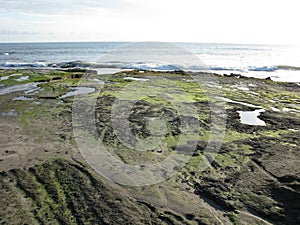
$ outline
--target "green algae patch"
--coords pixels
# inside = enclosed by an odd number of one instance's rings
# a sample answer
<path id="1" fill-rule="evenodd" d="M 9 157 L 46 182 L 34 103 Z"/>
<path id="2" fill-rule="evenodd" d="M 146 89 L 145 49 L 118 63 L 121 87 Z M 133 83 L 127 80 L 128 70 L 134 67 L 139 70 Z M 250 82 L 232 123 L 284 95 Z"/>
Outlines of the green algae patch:
<path id="1" fill-rule="evenodd" d="M 124 190 L 119 187 L 96 176 L 87 168 L 80 164 L 70 160 L 60 159 L 52 159 L 39 166 L 31 167 L 25 170 L 12 170 L 5 173 L 0 173 L 1 181 L 1 185 L 7 187 L 5 192 L 9 192 L 13 190 L 25 199 L 28 205 L 22 205 L 21 199 L 8 203 L 8 207 L 1 210 L 1 221 L 7 224 L 15 224 L 15 222 L 21 220 L 30 222 L 32 224 L 113 224 L 117 223 L 126 224 L 159 224 L 162 218 L 173 221 L 173 224 L 180 224 L 183 220 L 181 217 L 173 213 L 165 211 L 150 205 L 144 204 L 129 197 Z M 11 211 L 11 207 L 15 208 L 14 204 L 19 204 L 19 212 L 24 212 L 21 214 L 17 214 Z M 4 194 L 5 190 L 1 189 L 0 194 Z M 14 215 L 14 219 L 7 214 Z M 5 195 L 2 196 L 6 199 Z M 155 195 L 153 191 L 152 195 Z"/>
<path id="2" fill-rule="evenodd" d="M 65 79 L 68 73 L 62 71 L 52 70 L 35 70 L 26 69 L 22 70 L 1 70 L 0 73 L 0 84 L 9 86 L 13 85 L 22 84 L 33 82 L 45 82 L 54 81 L 58 80 Z"/>

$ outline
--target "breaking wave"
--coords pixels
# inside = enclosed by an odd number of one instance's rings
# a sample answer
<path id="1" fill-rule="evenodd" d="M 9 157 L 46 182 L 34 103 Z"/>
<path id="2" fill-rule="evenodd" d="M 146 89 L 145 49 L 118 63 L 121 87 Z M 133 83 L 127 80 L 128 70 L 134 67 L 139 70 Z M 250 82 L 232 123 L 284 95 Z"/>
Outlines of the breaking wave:
<path id="1" fill-rule="evenodd" d="M 77 60 L 79 61 L 62 62 L 58 63 L 46 62 L 42 61 L 32 62 L 5 62 L 4 64 L 0 64 L 0 67 L 9 68 L 59 68 L 63 69 L 68 68 L 73 68 L 106 69 L 134 69 L 139 70 L 168 71 L 174 71 L 178 70 L 191 71 L 201 71 L 206 70 L 217 71 L 221 71 L 254 72 L 274 72 L 280 70 L 284 70 L 295 71 L 300 70 L 300 67 L 286 65 L 270 66 L 250 66 L 246 68 L 229 67 L 215 66 L 205 67 L 201 65 L 177 65 L 160 62 L 121 62 L 117 61 L 105 62 L 87 62 Z"/>

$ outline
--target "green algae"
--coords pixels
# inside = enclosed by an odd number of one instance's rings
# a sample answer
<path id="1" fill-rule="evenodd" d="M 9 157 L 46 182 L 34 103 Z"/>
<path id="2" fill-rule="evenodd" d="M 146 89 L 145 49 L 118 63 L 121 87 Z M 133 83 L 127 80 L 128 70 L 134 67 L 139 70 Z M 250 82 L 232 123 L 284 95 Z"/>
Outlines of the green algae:
<path id="1" fill-rule="evenodd" d="M 152 164 L 163 160 L 171 154 L 178 145 L 185 147 L 196 141 L 195 151 L 190 160 L 179 172 L 174 179 L 169 179 L 163 188 L 173 188 L 169 194 L 171 201 L 184 204 L 183 197 L 177 196 L 179 184 L 186 184 L 188 188 L 195 189 L 195 195 L 213 202 L 226 213 L 232 224 L 241 224 L 244 216 L 235 210 L 248 210 L 258 216 L 283 224 L 291 219 L 286 217 L 287 213 L 293 214 L 287 203 L 269 194 L 276 188 L 269 190 L 270 184 L 276 184 L 283 188 L 294 188 L 298 178 L 289 172 L 295 168 L 287 169 L 281 168 L 281 174 L 291 175 L 291 181 L 280 182 L 280 177 L 274 175 L 278 166 L 270 167 L 268 157 L 278 154 L 278 158 L 286 151 L 296 154 L 298 147 L 297 132 L 288 129 L 299 129 L 299 114 L 295 112 L 273 112 L 270 107 L 275 107 L 281 110 L 285 108 L 299 109 L 300 98 L 297 92 L 284 84 L 254 79 L 242 79 L 238 81 L 241 85 L 248 85 L 250 91 L 239 90 L 234 86 L 238 80 L 230 77 L 217 77 L 225 98 L 261 106 L 268 111 L 260 117 L 268 123 L 266 127 L 257 127 L 240 124 L 236 111 L 250 108 L 237 104 L 225 103 L 228 115 L 224 140 L 211 140 L 223 142 L 218 154 L 209 167 L 199 171 L 199 166 L 206 158 L 204 151 L 210 138 L 210 110 L 208 102 L 216 102 L 196 82 L 185 82 L 189 78 L 184 74 L 163 74 L 156 72 L 141 73 L 137 71 L 101 76 L 101 80 L 107 84 L 98 86 L 87 80 L 80 78 L 84 75 L 59 71 L 43 72 L 18 71 L 24 76 L 29 76 L 28 80 L 19 83 L 45 81 L 39 86 L 43 89 L 33 96 L 42 103 L 36 106 L 32 102 L 18 101 L 10 101 L 14 94 L 1 98 L 1 112 L 16 108 L 19 121 L 28 135 L 35 136 L 35 142 L 41 144 L 56 139 L 55 132 L 61 130 L 61 141 L 75 144 L 70 133 L 71 127 L 66 129 L 65 125 L 71 126 L 71 116 L 72 98 L 60 102 L 59 97 L 75 86 L 96 86 L 97 92 L 88 95 L 80 96 L 81 100 L 97 99 L 97 111 L 99 119 L 96 123 L 98 133 L 108 150 L 128 164 Z M 102 220 L 95 214 L 93 207 L 99 207 L 88 195 L 97 198 L 98 192 L 91 184 L 95 185 L 95 181 L 90 172 L 73 163 L 54 161 L 41 166 L 35 167 L 27 171 L 8 172 L 17 183 L 16 187 L 32 204 L 29 212 L 19 203 L 9 215 L 21 213 L 27 223 L 60 224 L 91 224 L 102 221 L 109 221 L 109 217 Z M 151 151 L 139 151 L 130 149 L 117 140 L 109 120 L 113 104 L 116 99 L 134 100 L 140 105 L 132 107 L 138 109 L 130 121 L 132 131 L 141 139 L 147 139 L 151 132 L 147 127 L 145 117 L 158 116 L 166 116 L 167 132 L 159 146 Z M 199 121 L 200 129 L 198 133 L 181 133 L 179 123 L 173 123 L 179 115 L 173 103 L 186 104 L 183 113 L 189 112 L 189 104 L 194 104 L 197 108 L 197 114 L 192 118 Z M 128 76 L 155 79 L 154 86 L 157 90 L 145 97 L 145 89 L 134 90 L 134 81 L 123 80 Z M 176 216 L 163 213 L 160 219 L 174 223 L 195 223 L 197 215 L 187 216 L 193 220 L 184 219 L 180 222 L 176 221 Z M 45 132 L 47 125 L 34 128 L 37 121 L 49 123 L 63 119 L 65 124 L 60 124 L 55 131 Z M 149 198 L 163 199 L 161 188 L 154 186 L 147 190 Z M 212 216 L 203 212 L 202 224 L 210 224 Z M 10 86 L 17 84 L 13 76 L 1 83 Z M 124 201 L 121 197 L 106 200 L 108 205 Z M 79 202 L 93 202 L 93 206 L 81 206 Z M 128 95 L 119 95 L 124 88 Z M 147 193 L 138 189 L 136 195 Z M 15 72 L 6 73 L 2 71 L 1 76 L 12 74 Z M 296 161 L 285 162 L 295 166 Z M 279 163 L 275 157 L 274 165 Z M 89 188 L 84 191 L 80 186 Z M 109 206 L 105 212 L 111 212 Z M 256 220 L 255 224 L 264 224 Z M 15 202 L 21 201 L 14 197 Z M 165 95 L 159 96 L 162 91 Z M 71 178 L 77 178 L 78 182 Z"/>

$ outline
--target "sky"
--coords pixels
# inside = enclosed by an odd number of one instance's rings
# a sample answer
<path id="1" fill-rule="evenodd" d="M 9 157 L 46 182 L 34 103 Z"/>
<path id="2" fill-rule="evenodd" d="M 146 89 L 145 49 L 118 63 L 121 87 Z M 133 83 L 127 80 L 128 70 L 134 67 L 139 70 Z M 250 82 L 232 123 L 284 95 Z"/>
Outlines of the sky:
<path id="1" fill-rule="evenodd" d="M 300 45 L 300 35 L 298 23 L 300 19 L 300 15 L 297 0 L 183 0 L 51 0 L 0 0 L 0 42 L 46 42 L 69 41 L 149 41 L 182 42 L 225 43 L 280 44 Z"/>

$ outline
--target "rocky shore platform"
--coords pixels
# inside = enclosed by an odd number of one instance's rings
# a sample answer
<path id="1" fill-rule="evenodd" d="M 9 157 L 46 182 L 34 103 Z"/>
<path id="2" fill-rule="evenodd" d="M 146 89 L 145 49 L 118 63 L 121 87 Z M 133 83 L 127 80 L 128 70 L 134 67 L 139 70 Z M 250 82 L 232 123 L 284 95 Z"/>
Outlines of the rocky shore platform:
<path id="1" fill-rule="evenodd" d="M 114 74 L 98 75 L 95 71 L 79 69 L 68 70 L 24 69 L 0 70 L 0 224 L 178 224 L 261 224 L 296 225 L 300 223 L 300 84 L 274 82 L 268 79 L 263 80 L 235 75 L 227 76 L 203 73 L 136 71 L 125 71 Z M 176 151 L 178 155 L 191 157 L 187 163 L 172 176 L 159 183 L 141 186 L 120 185 L 104 178 L 85 160 L 74 133 L 73 108 L 75 99 L 80 101 L 82 113 L 91 99 L 95 99 L 94 116 L 92 121 L 85 117 L 85 124 L 94 123 L 96 129 L 92 132 L 113 156 L 127 164 L 145 166 L 163 161 Z M 127 120 L 132 135 L 140 140 L 146 140 L 154 136 L 160 139 L 160 143 L 144 151 L 138 151 L 139 147 L 135 141 L 126 144 L 118 138 L 112 119 L 115 102 L 130 106 Z M 122 119 L 127 118 L 122 108 L 117 115 Z M 152 121 L 159 119 L 164 122 L 162 127 Z M 219 136 L 211 136 L 212 131 L 218 131 Z M 185 154 L 188 149 L 193 149 L 192 154 Z M 206 166 L 201 168 L 203 161 L 210 163 Z M 207 152 L 216 153 L 211 158 Z M 189 113 L 191 109 L 196 109 L 193 114 Z"/>

